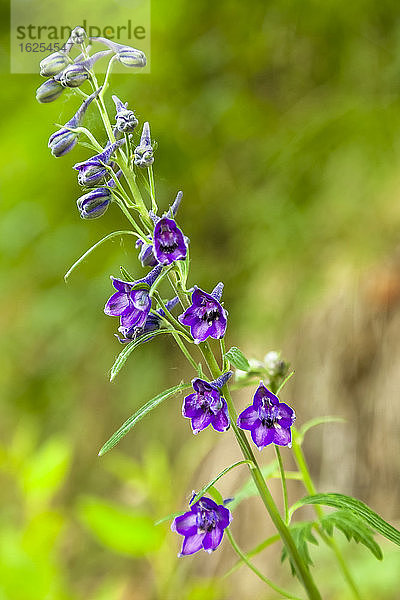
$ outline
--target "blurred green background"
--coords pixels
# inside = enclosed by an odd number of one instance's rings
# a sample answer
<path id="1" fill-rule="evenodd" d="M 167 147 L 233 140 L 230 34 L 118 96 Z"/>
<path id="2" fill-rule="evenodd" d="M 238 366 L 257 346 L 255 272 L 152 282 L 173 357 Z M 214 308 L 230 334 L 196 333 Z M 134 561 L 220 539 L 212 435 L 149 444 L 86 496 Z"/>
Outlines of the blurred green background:
<path id="1" fill-rule="evenodd" d="M 185 192 L 179 219 L 191 241 L 192 280 L 207 290 L 223 279 L 230 324 L 227 340 L 258 359 L 273 348 L 281 349 L 298 373 L 285 398 L 295 405 L 299 423 L 318 414 L 345 414 L 351 421 L 341 438 L 336 425 L 329 425 L 330 437 L 314 437 L 308 448 L 312 468 L 324 491 L 353 492 L 393 522 L 399 518 L 398 392 L 400 283 L 398 249 L 400 218 L 400 10 L 396 0 L 236 2 L 196 2 L 152 0 L 152 74 L 112 76 L 112 89 L 135 110 L 140 121 L 149 120 L 158 145 L 155 167 L 159 203 L 165 208 L 180 188 Z M 213 555 L 176 560 L 180 542 L 166 524 L 152 526 L 162 516 L 185 508 L 190 493 L 238 456 L 232 440 L 208 431 L 194 438 L 180 414 L 181 398 L 167 402 L 145 420 L 109 456 L 97 458 L 98 448 L 135 409 L 160 391 L 191 375 L 170 341 L 159 338 L 141 348 L 114 385 L 108 383 L 108 371 L 120 347 L 113 335 L 117 323 L 101 312 L 111 291 L 109 275 L 118 273 L 121 264 L 136 274 L 140 273 L 131 241 L 104 244 L 65 285 L 62 275 L 81 253 L 109 231 L 126 227 L 122 216 L 112 207 L 100 221 L 81 222 L 74 203 L 80 192 L 71 166 L 89 155 L 83 147 L 61 159 L 53 159 L 46 146 L 55 123 L 67 120 L 79 103 L 65 94 L 55 103 L 40 106 L 34 99 L 40 76 L 7 74 L 8 6 L 2 3 L 3 52 L 1 131 L 1 363 L 2 409 L 0 459 L 0 600 L 216 600 L 234 598 L 276 598 L 242 569 L 231 578 L 220 578 L 236 560 L 227 542 Z M 397 551 L 383 543 L 385 559 L 381 565 L 354 543 L 345 550 L 366 599 L 398 599 L 400 560 Z M 259 507 L 255 499 L 242 507 L 233 528 L 245 549 L 267 536 L 269 524 L 253 523 Z M 325 552 L 315 561 L 327 600 L 348 597 Z M 270 576 L 290 586 L 276 551 L 259 557 L 257 564 Z M 220 486 L 230 496 L 242 482 L 233 476 Z M 88 112 L 86 126 L 96 128 L 95 110 Z M 371 373 L 378 375 L 382 386 L 369 385 Z M 304 494 L 300 487 L 292 487 L 291 500 Z M 267 463 L 273 456 L 268 448 L 260 458 Z M 240 407 L 248 401 L 244 394 L 237 396 Z M 371 403 L 364 400 L 373 389 Z"/>

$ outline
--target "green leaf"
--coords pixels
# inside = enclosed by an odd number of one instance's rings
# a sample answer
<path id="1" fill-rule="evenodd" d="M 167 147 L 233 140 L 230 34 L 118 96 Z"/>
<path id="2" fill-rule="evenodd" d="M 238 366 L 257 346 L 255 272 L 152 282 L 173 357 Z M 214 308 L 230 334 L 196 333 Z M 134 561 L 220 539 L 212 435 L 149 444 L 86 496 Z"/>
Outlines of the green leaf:
<path id="1" fill-rule="evenodd" d="M 320 521 L 323 528 L 331 537 L 335 527 L 341 531 L 346 537 L 349 542 L 352 539 L 365 545 L 377 559 L 382 560 L 383 556 L 381 549 L 373 537 L 373 531 L 365 524 L 363 520 L 348 510 L 339 510 L 324 516 Z"/>
<path id="2" fill-rule="evenodd" d="M 176 513 L 171 513 L 163 517 L 155 522 L 154 525 L 157 526 L 165 522 L 173 519 L 176 517 L 181 515 L 183 513 L 181 512 L 174 512 Z"/>
<path id="3" fill-rule="evenodd" d="M 318 504 L 351 511 L 371 527 L 375 531 L 379 533 L 394 543 L 400 546 L 400 531 L 388 523 L 361 501 L 345 495 L 334 493 L 318 494 L 306 497 L 301 499 L 292 506 L 290 510 L 290 516 L 301 506 Z"/>
<path id="4" fill-rule="evenodd" d="M 103 455 L 119 443 L 120 440 L 145 416 L 160 404 L 177 393 L 185 389 L 191 388 L 191 385 L 183 383 L 177 385 L 164 391 L 149 401 L 130 417 L 111 437 L 103 446 L 99 452 L 99 456 Z"/>
<path id="5" fill-rule="evenodd" d="M 152 518 L 144 512 L 131 508 L 126 508 L 91 497 L 87 497 L 80 500 L 78 507 L 78 515 L 81 521 L 102 545 L 117 553 L 136 557 L 146 555 L 159 549 L 163 541 L 164 535 L 161 529 L 155 528 Z"/>
<path id="6" fill-rule="evenodd" d="M 225 356 L 233 366 L 243 371 L 249 371 L 251 368 L 248 359 L 244 355 L 240 349 L 234 346 L 229 349 Z"/>
<path id="7" fill-rule="evenodd" d="M 129 235 L 133 235 L 137 237 L 137 234 L 129 230 L 124 230 L 120 231 L 116 231 L 109 234 L 104 237 L 86 251 L 70 268 L 64 276 L 64 280 L 66 281 L 73 271 L 95 250 L 101 245 L 105 242 L 113 238 L 118 236 Z"/>
<path id="8" fill-rule="evenodd" d="M 243 464 L 247 464 L 251 465 L 255 464 L 250 460 L 242 460 L 233 464 L 226 468 L 222 471 L 212 480 L 203 487 L 193 499 L 189 504 L 193 504 L 199 500 L 209 489 L 209 488 L 213 487 L 216 482 L 226 474 L 234 468 Z"/>
<path id="9" fill-rule="evenodd" d="M 298 443 L 302 443 L 302 442 L 307 431 L 316 426 L 321 424 L 337 422 L 338 423 L 345 423 L 346 419 L 336 416 L 324 416 L 322 417 L 317 417 L 310 420 L 305 423 L 302 427 L 298 433 L 298 440 L 297 438 Z"/>
<path id="10" fill-rule="evenodd" d="M 318 541 L 314 536 L 312 532 L 313 522 L 309 521 L 304 521 L 306 522 L 297 523 L 291 526 L 290 530 L 295 544 L 304 563 L 308 566 L 313 564 L 308 547 L 308 543 L 313 543 L 314 545 L 318 545 Z M 281 559 L 282 563 L 288 556 L 286 547 L 284 546 L 282 550 Z M 290 558 L 289 558 L 292 574 L 294 577 L 296 574 L 296 569 Z"/>
<path id="11" fill-rule="evenodd" d="M 183 334 L 177 330 L 171 329 L 160 329 L 141 336 L 137 339 L 127 344 L 124 348 L 120 353 L 114 363 L 111 369 L 110 376 L 110 381 L 112 382 L 118 374 L 124 365 L 128 358 L 131 353 L 140 345 L 159 335 L 175 333 L 181 335 Z"/>

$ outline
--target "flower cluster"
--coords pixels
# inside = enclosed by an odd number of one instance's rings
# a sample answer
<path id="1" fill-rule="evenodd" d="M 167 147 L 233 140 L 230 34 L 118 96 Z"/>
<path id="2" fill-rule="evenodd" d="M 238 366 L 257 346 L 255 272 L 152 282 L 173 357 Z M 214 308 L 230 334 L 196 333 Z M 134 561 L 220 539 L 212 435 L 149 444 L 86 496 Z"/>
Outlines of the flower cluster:
<path id="1" fill-rule="evenodd" d="M 125 232 L 135 236 L 139 263 L 148 270 L 143 277 L 134 278 L 122 267 L 122 278 L 111 277 L 114 292 L 105 304 L 104 313 L 119 320 L 117 338 L 124 346 L 150 340 L 161 330 L 170 333 L 198 373 L 192 381 L 193 392 L 183 397 L 182 416 L 190 420 L 193 433 L 198 434 L 209 427 L 219 433 L 227 432 L 231 426 L 237 436 L 240 429 L 248 431 L 259 450 L 272 443 L 281 446 L 291 446 L 291 430 L 295 417 L 293 409 L 283 403 L 261 382 L 253 398 L 253 404 L 244 410 L 237 419 L 227 385 L 232 375 L 223 340 L 227 329 L 228 313 L 222 302 L 224 285 L 220 281 L 210 293 L 196 285 L 186 288 L 189 266 L 189 241 L 175 220 L 183 196 L 180 191 L 167 211 L 159 213 L 153 173 L 154 151 L 149 122 L 145 121 L 138 135 L 138 118 L 125 101 L 112 94 L 114 116 L 111 123 L 104 99 L 113 62 L 117 61 L 128 67 L 144 67 L 147 57 L 139 50 L 99 37 L 87 39 L 85 31 L 77 26 L 62 50 L 40 61 L 40 74 L 48 78 L 35 93 L 40 103 L 54 102 L 67 88 L 74 95 L 84 99 L 72 118 L 51 135 L 48 144 L 53 156 L 59 158 L 71 151 L 84 135 L 92 153 L 87 159 L 76 163 L 73 168 L 77 173 L 77 181 L 84 193 L 76 200 L 80 217 L 88 220 L 102 217 L 112 202 L 119 207 L 133 229 Z M 174 520 L 172 529 L 185 537 L 180 556 L 193 554 L 201 549 L 211 552 L 217 548 L 232 518 L 229 509 L 204 496 L 190 505 L 190 510 Z M 98 140 L 83 124 L 86 112 L 92 104 L 97 107 L 107 137 Z M 274 385 L 285 372 L 282 361 L 271 355 L 268 368 Z M 105 79 L 99 87 L 93 65 L 107 57 L 109 62 Z M 163 299 L 160 289 L 168 279 L 173 289 L 172 298 Z M 223 361 L 220 367 L 211 348 L 218 341 Z M 102 44 L 108 49 L 89 54 L 88 40 L 92 44 Z M 205 377 L 202 363 L 195 362 L 201 357 L 212 377 Z M 139 181 L 143 182 L 143 175 L 149 180 L 141 191 Z M 79 54 L 73 59 L 73 48 L 78 48 Z M 191 353 L 198 353 L 196 361 Z"/>

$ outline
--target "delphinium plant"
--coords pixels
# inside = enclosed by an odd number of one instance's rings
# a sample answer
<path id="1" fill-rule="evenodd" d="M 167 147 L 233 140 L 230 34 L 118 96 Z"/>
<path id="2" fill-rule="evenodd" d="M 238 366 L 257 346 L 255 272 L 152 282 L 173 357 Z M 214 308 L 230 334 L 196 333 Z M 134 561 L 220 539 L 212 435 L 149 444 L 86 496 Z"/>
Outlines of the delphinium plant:
<path id="1" fill-rule="evenodd" d="M 252 563 L 251 557 L 270 545 L 282 541 L 282 560 L 288 558 L 292 572 L 303 588 L 303 596 L 315 600 L 322 597 L 312 575 L 312 563 L 308 546 L 322 540 L 331 550 L 354 598 L 361 599 L 360 593 L 334 537 L 334 529 L 342 531 L 347 538 L 363 543 L 378 559 L 382 559 L 382 552 L 374 537 L 376 531 L 400 546 L 400 532 L 357 499 L 337 493 L 317 493 L 302 450 L 303 437 L 311 427 L 326 422 L 330 418 L 316 418 L 295 430 L 295 409 L 279 400 L 280 392 L 293 373 L 276 352 L 269 352 L 263 361 L 248 360 L 237 347 L 225 348 L 228 314 L 223 302 L 223 283 L 207 282 L 201 286 L 194 284 L 190 277 L 189 240 L 176 220 L 183 195 L 180 191 L 171 203 L 159 209 L 153 172 L 154 148 L 148 121 L 140 127 L 134 112 L 126 100 L 112 94 L 112 116 L 104 103 L 115 61 L 129 68 L 141 68 L 147 63 L 142 51 L 100 37 L 88 38 L 82 27 L 76 27 L 61 50 L 50 55 L 40 63 L 40 74 L 48 78 L 36 91 L 37 101 L 44 103 L 55 101 L 62 93 L 81 97 L 82 103 L 75 115 L 50 136 L 48 145 L 54 157 L 60 157 L 71 151 L 77 143 L 82 143 L 92 151 L 87 160 L 74 165 L 81 194 L 76 203 L 82 219 L 95 219 L 103 216 L 112 202 L 119 207 L 129 223 L 126 230 L 111 232 L 83 254 L 66 274 L 66 279 L 87 256 L 108 240 L 122 236 L 135 236 L 139 270 L 132 275 L 123 267 L 119 275 L 111 277 L 113 293 L 105 304 L 104 313 L 119 320 L 117 337 L 122 349 L 111 369 L 111 381 L 115 378 L 133 352 L 145 342 L 157 343 L 155 337 L 170 334 L 195 374 L 191 383 L 180 382 L 150 400 L 124 423 L 101 448 L 99 455 L 107 453 L 146 415 L 170 397 L 184 392 L 182 415 L 188 420 L 195 436 L 210 426 L 219 434 L 233 435 L 244 458 L 228 466 L 191 496 L 186 511 L 165 517 L 172 520 L 171 529 L 183 538 L 179 556 L 191 555 L 201 550 L 211 553 L 217 549 L 225 534 L 239 558 L 237 566 L 246 565 L 281 597 L 297 598 L 273 582 Z M 231 531 L 232 514 L 238 503 L 252 493 L 258 494 L 277 533 L 246 553 L 240 548 Z M 241 490 L 232 491 L 232 498 L 223 500 L 216 486 L 219 479 L 235 468 L 248 469 L 249 479 Z M 85 112 L 96 108 L 105 130 L 100 140 L 83 125 Z M 308 495 L 288 506 L 287 478 L 301 480 Z M 252 388 L 247 408 L 238 415 L 231 393 L 238 388 Z M 283 510 L 281 514 L 267 484 L 270 477 L 280 477 L 282 486 Z M 262 468 L 254 453 L 268 446 L 274 447 L 276 457 L 273 462 Z M 314 505 L 315 519 L 292 523 L 293 514 L 304 505 Z M 285 471 L 280 447 L 292 448 L 297 471 Z M 109 60 L 105 75 L 100 85 L 94 70 L 97 60 Z M 326 513 L 322 506 L 332 507 L 337 510 Z M 92 46 L 104 48 L 93 53 Z M 140 275 L 140 264 L 146 271 Z"/>

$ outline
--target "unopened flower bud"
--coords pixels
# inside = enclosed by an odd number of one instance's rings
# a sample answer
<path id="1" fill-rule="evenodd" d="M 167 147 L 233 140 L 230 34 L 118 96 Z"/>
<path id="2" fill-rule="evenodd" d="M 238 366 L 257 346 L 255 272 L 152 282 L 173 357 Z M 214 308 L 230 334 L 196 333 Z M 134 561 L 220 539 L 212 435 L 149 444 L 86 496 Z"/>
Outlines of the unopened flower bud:
<path id="1" fill-rule="evenodd" d="M 81 218 L 86 219 L 93 219 L 101 217 L 107 210 L 111 200 L 111 193 L 109 189 L 104 187 L 99 187 L 80 197 L 77 201 L 77 205 Z"/>
<path id="2" fill-rule="evenodd" d="M 143 168 L 148 167 L 152 165 L 154 161 L 153 148 L 151 144 L 150 131 L 150 127 L 148 122 L 144 122 L 140 143 L 134 150 L 134 161 L 135 165 Z"/>
<path id="3" fill-rule="evenodd" d="M 115 54 L 118 61 L 122 64 L 127 67 L 144 67 L 147 62 L 145 54 L 141 51 L 135 48 L 117 43 L 110 40 L 106 38 L 100 37 L 92 37 L 91 40 L 93 41 L 97 41 L 104 44 L 110 48 Z"/>
<path id="4" fill-rule="evenodd" d="M 63 87 L 68 87 L 72 88 L 81 86 L 89 77 L 89 73 L 82 63 L 71 65 L 64 70 L 61 74 L 60 78 L 60 82 Z"/>
<path id="5" fill-rule="evenodd" d="M 74 63 L 75 64 L 69 66 L 58 75 L 60 83 L 65 87 L 78 87 L 84 83 L 88 79 L 90 74 L 89 71 L 98 60 L 107 55 L 110 54 L 110 51 L 103 51 L 95 54 L 86 60 Z"/>
<path id="6" fill-rule="evenodd" d="M 141 51 L 132 47 L 124 46 L 116 54 L 117 60 L 122 64 L 127 67 L 139 67 L 141 68 L 145 66 L 147 62 L 145 54 Z"/>
<path id="7" fill-rule="evenodd" d="M 58 157 L 62 156 L 71 150 L 76 144 L 78 139 L 79 133 L 71 130 L 78 128 L 82 123 L 86 110 L 95 97 L 97 96 L 101 89 L 101 86 L 83 102 L 78 110 L 72 118 L 59 130 L 50 136 L 48 146 L 51 150 L 53 156 Z"/>
<path id="8" fill-rule="evenodd" d="M 133 111 L 127 108 L 128 103 L 123 103 L 117 96 L 113 95 L 112 98 L 115 104 L 116 108 L 116 127 L 118 131 L 123 132 L 129 132 L 134 130 L 138 123 L 138 122 Z"/>
<path id="9" fill-rule="evenodd" d="M 52 77 L 58 74 L 70 64 L 70 60 L 67 55 L 63 52 L 55 52 L 44 58 L 40 63 L 40 75 L 47 77 Z"/>
<path id="10" fill-rule="evenodd" d="M 50 137 L 48 145 L 50 149 L 52 154 L 56 157 L 60 157 L 64 155 L 74 148 L 73 147 L 77 144 L 78 134 L 74 132 L 63 129 L 55 133 Z"/>
<path id="11" fill-rule="evenodd" d="M 78 45 L 83 44 L 83 43 L 87 36 L 86 32 L 84 28 L 80 26 L 76 26 L 72 31 L 70 37 L 70 41 Z"/>
<path id="12" fill-rule="evenodd" d="M 284 360 L 281 359 L 279 352 L 274 351 L 270 351 L 265 355 L 264 360 L 265 369 L 271 377 L 280 376 L 284 375 L 287 369 L 287 365 Z"/>
<path id="13" fill-rule="evenodd" d="M 154 266 L 158 264 L 158 262 L 154 255 L 153 249 L 153 245 L 151 243 L 145 244 L 140 238 L 136 243 L 136 248 L 140 248 L 140 251 L 138 255 L 138 258 L 142 265 L 143 266 Z"/>
<path id="14" fill-rule="evenodd" d="M 64 90 L 63 86 L 59 82 L 52 79 L 47 79 L 36 91 L 36 98 L 38 102 L 43 103 L 48 103 L 53 101 L 57 99 L 61 95 Z"/>

